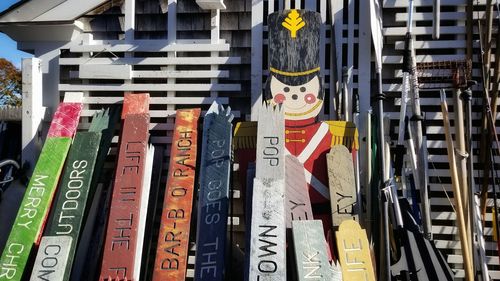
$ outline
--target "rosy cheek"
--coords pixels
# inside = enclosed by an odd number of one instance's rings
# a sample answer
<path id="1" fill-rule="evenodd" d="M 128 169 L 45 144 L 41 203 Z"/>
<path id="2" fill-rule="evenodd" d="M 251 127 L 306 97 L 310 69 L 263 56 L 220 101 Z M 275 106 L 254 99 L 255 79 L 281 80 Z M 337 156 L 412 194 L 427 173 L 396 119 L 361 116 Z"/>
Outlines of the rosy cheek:
<path id="1" fill-rule="evenodd" d="M 316 102 L 316 96 L 314 94 L 310 93 L 305 95 L 304 99 L 307 104 L 311 104 Z"/>
<path id="2" fill-rule="evenodd" d="M 286 98 L 284 94 L 276 94 L 274 98 L 274 102 L 277 104 L 279 104 L 283 103 L 286 99 Z"/>

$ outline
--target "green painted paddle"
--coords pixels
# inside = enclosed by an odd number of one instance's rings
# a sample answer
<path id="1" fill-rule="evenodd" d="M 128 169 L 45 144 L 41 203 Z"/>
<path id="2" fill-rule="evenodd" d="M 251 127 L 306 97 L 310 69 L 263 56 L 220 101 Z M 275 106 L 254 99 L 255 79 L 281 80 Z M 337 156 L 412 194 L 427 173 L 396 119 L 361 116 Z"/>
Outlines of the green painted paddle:
<path id="1" fill-rule="evenodd" d="M 28 263 L 32 246 L 38 245 L 58 182 L 72 139 L 76 131 L 82 107 L 83 94 L 79 93 L 73 93 L 66 96 L 65 101 L 59 105 L 53 119 L 44 145 L 23 199 L 15 221 L 0 260 L 0 280 L 21 280 L 25 269 L 30 267 Z"/>

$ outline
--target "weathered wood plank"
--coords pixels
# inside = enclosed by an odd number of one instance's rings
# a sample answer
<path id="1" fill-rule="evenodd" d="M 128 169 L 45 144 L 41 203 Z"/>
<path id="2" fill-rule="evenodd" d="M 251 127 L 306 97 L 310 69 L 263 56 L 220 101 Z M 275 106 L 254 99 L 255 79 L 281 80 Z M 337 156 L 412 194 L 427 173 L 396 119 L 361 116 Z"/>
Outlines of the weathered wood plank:
<path id="1" fill-rule="evenodd" d="M 264 11 L 264 0 L 256 0 L 252 2 L 251 35 L 252 39 L 251 54 L 251 102 L 252 105 L 251 110 L 251 117 L 253 121 L 257 120 L 260 107 L 262 100 L 262 94 L 263 82 L 262 75 L 263 61 L 262 57 L 263 51 L 263 31 L 264 21 L 263 17 Z"/>
<path id="2" fill-rule="evenodd" d="M 408 7 L 409 3 L 409 0 L 384 0 L 383 3 L 384 8 L 404 8 Z M 464 0 L 442 0 L 441 3 L 442 6 L 465 6 L 467 2 Z M 425 6 L 429 7 L 433 6 L 434 1 L 430 0 L 418 0 L 414 1 L 414 6 Z M 479 0 L 474 2 L 476 3 L 474 4 L 483 5 L 487 2 L 484 0 Z"/>
<path id="3" fill-rule="evenodd" d="M 293 220 L 308 220 L 313 219 L 313 215 L 312 210 L 307 183 L 305 178 L 304 167 L 296 157 L 288 154 L 285 158 L 285 181 L 286 221 L 286 227 L 291 229 Z"/>
<path id="4" fill-rule="evenodd" d="M 448 61 L 458 61 L 466 59 L 464 54 L 450 54 L 448 55 L 416 55 L 415 58 L 417 62 L 417 63 L 424 62 Z M 403 56 L 383 56 L 382 59 L 384 64 L 401 64 L 403 61 Z"/>
<path id="5" fill-rule="evenodd" d="M 373 266 L 366 232 L 360 227 L 359 223 L 353 220 L 346 220 L 340 225 L 339 229 L 336 233 L 336 238 L 339 254 L 339 258 L 342 269 L 343 280 L 348 281 L 368 280 L 375 281 L 374 269 Z"/>
<path id="6" fill-rule="evenodd" d="M 155 154 L 155 147 L 150 143 L 147 149 L 146 156 L 144 171 L 145 171 L 142 183 L 142 189 L 139 201 L 139 218 L 136 245 L 136 249 L 134 259 L 134 271 L 138 279 L 140 276 L 142 264 L 142 256 L 144 251 L 143 247 L 146 233 L 145 234 L 145 230 L 148 214 L 148 210 L 151 186 L 151 182 L 153 169 L 153 162 Z"/>
<path id="7" fill-rule="evenodd" d="M 174 132 L 173 144 L 171 149 L 169 171 L 161 220 L 153 276 L 153 280 L 160 280 L 183 281 L 186 276 L 189 237 L 196 169 L 197 149 L 197 135 L 198 120 L 200 113 L 200 109 L 177 110 Z"/>
<path id="8" fill-rule="evenodd" d="M 123 102 L 123 106 L 121 116 L 122 121 L 127 115 L 149 113 L 149 94 L 143 94 L 127 93 L 124 95 Z"/>
<path id="9" fill-rule="evenodd" d="M 150 110 L 150 117 L 153 118 L 175 117 L 175 110 Z M 96 113 L 98 111 L 96 110 L 82 110 L 81 116 L 84 117 L 89 117 Z M 241 117 L 241 112 L 239 111 L 232 111 L 233 116 L 236 118 Z M 160 137 L 153 137 L 152 139 L 158 138 L 162 138 Z M 206 113 L 206 111 L 202 111 L 202 114 Z M 158 123 L 156 124 L 160 124 L 162 123 Z"/>
<path id="10" fill-rule="evenodd" d="M 145 58 L 137 57 L 132 57 L 130 58 L 93 58 L 90 60 L 87 58 L 59 58 L 59 65 L 71 65 L 94 64 L 120 64 L 143 65 L 201 65 L 224 64 L 241 64 L 241 57 L 143 57 Z"/>
<path id="11" fill-rule="evenodd" d="M 133 91 L 138 92 L 143 91 L 147 92 L 156 91 L 187 91 L 191 92 L 196 91 L 241 91 L 241 84 L 120 84 L 98 85 L 88 85 L 66 84 L 59 84 L 59 90 L 62 91 Z"/>
<path id="12" fill-rule="evenodd" d="M 163 178 L 162 174 L 166 167 L 164 164 L 165 149 L 161 146 L 155 145 L 154 150 L 151 180 L 151 188 L 148 200 L 147 220 L 146 221 L 145 230 L 144 248 L 142 257 L 141 280 L 152 280 L 156 247 L 157 238 L 156 235 L 150 235 L 157 231 L 158 227 L 155 221 L 157 217 L 161 215 L 162 210 L 159 210 L 158 205 L 159 194 L 160 192 Z"/>
<path id="13" fill-rule="evenodd" d="M 217 70 L 203 71 L 205 70 L 198 70 L 180 71 L 176 70 L 158 71 L 139 71 L 135 70 L 137 71 L 132 71 L 132 77 L 135 78 L 198 78 L 196 79 L 203 78 L 229 78 L 229 71 Z"/>
<path id="14" fill-rule="evenodd" d="M 300 221 L 293 221 L 292 223 L 293 243 L 295 258 L 299 281 L 312 280 L 332 280 L 333 273 L 328 259 L 327 248 L 328 247 L 323 233 L 323 226 L 321 220 L 302 220 Z"/>
<path id="15" fill-rule="evenodd" d="M 330 191 L 330 196 L 332 212 L 332 222 L 334 227 L 339 227 L 344 220 L 354 220 L 359 221 L 357 201 L 357 196 L 355 184 L 353 162 L 352 156 L 348 149 L 343 145 L 336 145 L 331 148 L 330 152 L 326 155 L 327 159 L 328 172 Z"/>
<path id="16" fill-rule="evenodd" d="M 249 276 L 248 280 L 286 280 L 286 268 L 285 199 L 285 188 L 284 133 L 284 115 L 281 109 L 265 106 L 259 109 L 259 116 L 257 137 L 256 174 L 253 184 L 252 213 L 251 226 Z"/>
<path id="17" fill-rule="evenodd" d="M 132 79 L 132 65 L 107 64 L 100 64 L 102 65 L 94 64 L 83 64 L 79 66 L 78 78 L 81 79 Z"/>
<path id="18" fill-rule="evenodd" d="M 466 47 L 466 40 L 441 40 L 437 41 L 414 41 L 412 46 L 416 49 L 448 49 L 452 46 L 456 49 L 461 48 L 465 49 Z M 405 49 L 404 45 L 404 41 L 397 41 L 395 44 L 395 49 L 398 50 L 403 50 Z M 398 76 L 396 77 L 402 77 L 402 75 Z"/>
<path id="19" fill-rule="evenodd" d="M 136 40 L 130 43 L 124 43 L 124 41 L 115 41 L 111 40 L 109 41 L 97 42 L 101 44 L 71 46 L 70 51 L 73 52 L 178 52 L 197 52 L 202 51 L 206 52 L 213 51 L 220 51 L 222 52 L 230 50 L 230 45 L 225 43 L 215 44 L 171 44 L 166 40 Z"/>
<path id="20" fill-rule="evenodd" d="M 201 8 L 205 10 L 226 9 L 226 5 L 225 5 L 223 0 L 196 0 L 196 2 L 200 7 Z"/>
<path id="21" fill-rule="evenodd" d="M 225 109 L 215 101 L 205 116 L 203 127 L 203 134 L 200 177 L 200 188 L 198 206 L 198 217 L 196 242 L 197 248 L 196 255 L 195 276 L 195 280 L 224 280 L 225 261 L 224 257 L 225 251 L 229 196 L 229 180 L 231 168 L 230 161 L 232 130 L 232 123 L 233 116 L 229 108 Z"/>
<path id="22" fill-rule="evenodd" d="M 442 26 L 440 29 L 440 33 L 443 34 L 465 34 L 466 30 L 465 26 Z M 392 27 L 388 28 L 384 28 L 383 30 L 384 36 L 402 36 L 406 33 L 407 29 L 407 27 Z M 431 34 L 432 32 L 432 27 L 418 26 L 417 27 L 413 27 L 412 34 L 413 35 L 422 35 Z"/>
<path id="23" fill-rule="evenodd" d="M 91 259 L 87 258 L 93 237 L 97 236 L 93 231 L 98 227 L 94 227 L 98 218 L 98 213 L 103 211 L 106 207 L 103 208 L 102 202 L 103 194 L 103 184 L 98 184 L 95 190 L 92 204 L 90 205 L 87 217 L 75 255 L 74 265 L 71 272 L 71 280 L 77 281 L 89 279 L 85 277 L 92 275 L 94 273 L 94 268 L 100 263 L 100 259 L 98 258 Z M 102 247 L 92 247 L 92 252 L 96 252 L 101 253 Z"/>
<path id="24" fill-rule="evenodd" d="M 116 278 L 138 280 L 140 272 L 138 272 L 136 262 L 140 263 L 140 259 L 136 259 L 137 251 L 142 251 L 136 247 L 141 234 L 138 228 L 140 223 L 141 209 L 141 201 L 144 185 L 144 177 L 147 177 L 145 169 L 147 161 L 147 146 L 149 135 L 148 130 L 149 116 L 147 107 L 149 94 L 128 94 L 125 98 L 123 113 L 127 113 L 124 117 L 118 161 L 109 216 L 100 279 L 109 280 Z"/>
<path id="25" fill-rule="evenodd" d="M 188 105 L 211 104 L 216 100 L 220 103 L 227 104 L 230 98 L 224 97 L 151 97 L 149 101 L 150 104 L 167 104 Z M 123 102 L 123 97 L 84 97 L 83 104 L 114 104 Z"/>
<path id="26" fill-rule="evenodd" d="M 460 12 L 441 12 L 440 15 L 440 19 L 443 20 L 463 20 L 466 18 L 466 14 L 465 10 Z M 414 12 L 413 15 L 413 20 L 416 21 L 429 21 L 433 20 L 433 13 L 431 12 L 426 13 L 424 12 Z M 405 24 L 408 20 L 408 14 L 406 13 L 396 13 L 395 16 L 395 20 L 398 22 L 405 22 Z M 484 18 L 486 12 L 482 11 L 474 11 L 474 16 L 480 18 Z"/>
<path id="27" fill-rule="evenodd" d="M 60 281 L 64 280 L 65 273 L 67 266 L 66 262 L 69 258 L 73 242 L 72 236 L 62 235 L 60 236 L 44 236 L 41 240 L 37 256 L 36 257 L 30 281 L 47 280 L 56 281 Z"/>
<path id="28" fill-rule="evenodd" d="M 27 265 L 32 247 L 38 245 L 44 228 L 45 223 L 59 178 L 60 174 L 70 146 L 72 138 L 75 133 L 82 108 L 82 104 L 77 102 L 63 102 L 58 107 L 51 124 L 46 141 L 44 145 L 23 199 L 12 229 L 10 233 L 0 260 L 0 280 L 20 280 Z M 77 98 L 81 101 L 83 95 L 79 94 Z"/>

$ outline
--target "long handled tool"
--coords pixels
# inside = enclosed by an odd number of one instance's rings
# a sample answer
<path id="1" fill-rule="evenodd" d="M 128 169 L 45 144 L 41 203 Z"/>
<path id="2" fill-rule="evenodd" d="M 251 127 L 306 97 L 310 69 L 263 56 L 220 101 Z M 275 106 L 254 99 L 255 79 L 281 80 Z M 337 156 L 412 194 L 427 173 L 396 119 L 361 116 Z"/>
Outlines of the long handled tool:
<path id="1" fill-rule="evenodd" d="M 361 187 L 360 176 L 360 159 L 359 150 L 352 150 L 354 157 L 354 172 L 355 186 L 357 202 L 357 206 L 358 214 L 362 216 L 363 212 L 362 211 Z M 352 102 L 352 109 L 350 113 L 345 115 L 347 116 L 345 117 L 352 116 L 352 120 L 345 120 L 347 121 L 351 121 L 355 124 L 358 129 L 359 127 L 359 116 L 360 112 L 359 101 L 359 94 L 353 91 L 351 100 Z M 343 78 L 343 84 L 348 92 L 347 84 L 347 80 L 348 76 L 347 68 L 345 68 Z M 345 101 L 349 100 L 346 97 Z M 362 217 L 359 218 L 361 222 Z"/>
<path id="2" fill-rule="evenodd" d="M 482 233 L 482 228 L 477 227 L 475 219 L 477 210 L 473 185 L 473 174 L 472 159 L 466 155 L 471 155 L 471 148 L 472 142 L 470 129 L 472 125 L 471 122 L 471 94 L 470 89 L 465 91 L 460 90 L 470 86 L 471 72 L 472 65 L 470 61 L 466 60 L 464 61 L 444 61 L 421 63 L 417 66 L 421 88 L 431 89 L 444 88 L 452 88 L 454 92 L 456 118 L 455 123 L 457 127 L 457 141 L 459 154 L 463 156 L 461 163 L 458 187 L 461 187 L 461 195 L 465 197 L 462 201 L 463 205 L 468 205 L 469 211 L 463 210 L 465 221 L 471 221 L 470 225 L 464 224 L 467 233 L 469 252 L 474 253 L 478 253 L 477 258 L 474 258 L 475 272 L 481 269 L 482 275 L 487 277 L 487 268 L 483 267 L 484 248 L 480 241 L 484 241 Z M 468 142 L 465 141 L 465 132 L 463 123 L 458 120 L 467 120 L 467 132 Z M 466 100 L 466 114 L 464 119 L 462 100 Z M 478 238 L 475 244 L 474 236 Z M 469 160 L 469 166 L 467 166 L 467 160 Z M 472 247 L 477 243 L 478 247 Z"/>
<path id="3" fill-rule="evenodd" d="M 492 115 L 495 117 L 497 113 L 497 105 L 499 92 L 500 76 L 500 36 L 497 32 L 496 41 L 495 62 L 493 78 L 492 83 L 493 84 L 491 94 L 491 101 Z M 496 9 L 497 7 L 497 26 L 500 27 L 500 5 L 497 0 Z"/>
<path id="4" fill-rule="evenodd" d="M 408 142 L 406 137 L 413 135 L 406 132 L 408 118 L 406 118 L 407 114 L 407 107 L 408 97 L 410 90 L 411 83 L 410 82 L 410 73 L 412 73 L 412 64 L 410 44 L 411 44 L 411 16 L 410 16 L 407 23 L 409 30 L 406 35 L 405 42 L 405 50 L 403 59 L 402 72 L 403 72 L 402 79 L 401 104 L 400 109 L 398 132 L 398 138 L 395 153 L 395 174 L 397 179 L 401 179 L 400 182 L 403 187 L 405 182 L 402 176 L 403 176 L 405 169 L 403 168 L 404 156 L 407 148 L 411 159 L 411 163 L 413 167 L 417 167 L 417 158 L 415 151 L 414 141 L 411 138 Z M 420 183 L 420 176 L 418 175 L 419 171 L 416 169 L 412 169 L 414 173 L 413 178 L 415 185 L 423 188 Z M 407 147 L 405 149 L 405 142 Z"/>
<path id="5" fill-rule="evenodd" d="M 464 263 L 465 275 L 466 280 L 470 281 L 474 280 L 474 275 L 473 273 L 471 255 L 469 249 L 467 234 L 465 227 L 465 220 L 463 210 L 463 202 L 460 188 L 459 187 L 458 173 L 456 165 L 456 160 L 454 146 L 451 133 L 448 112 L 448 106 L 446 100 L 446 93 L 444 89 L 441 92 L 441 106 L 445 131 L 446 143 L 447 143 L 448 159 L 452 180 L 452 184 L 455 201 L 455 207 L 457 218 L 459 233 Z"/>
<path id="6" fill-rule="evenodd" d="M 473 150 L 472 127 L 472 92 L 470 86 L 468 84 L 466 90 L 462 92 L 461 97 L 465 103 L 466 139 L 467 151 L 469 155 L 467 159 L 468 189 L 470 193 L 469 200 L 469 219 L 471 223 L 472 230 L 473 244 L 471 244 L 473 250 L 474 272 L 479 280 L 489 281 L 488 268 L 486 262 L 485 245 L 479 200 L 474 179 Z M 468 0 L 467 3 L 466 13 L 467 17 L 466 23 L 467 35 L 467 43 L 466 47 L 467 61 L 472 61 L 473 57 L 473 39 L 474 20 L 473 16 L 474 6 L 474 0 Z"/>
<path id="7" fill-rule="evenodd" d="M 473 149 L 472 128 L 472 106 L 471 102 L 472 96 L 472 92 L 470 87 L 463 91 L 461 97 L 465 104 L 466 135 L 467 139 L 466 138 L 467 149 L 469 156 L 467 159 L 468 189 L 470 193 L 469 198 L 469 214 L 472 230 L 472 238 L 475 234 L 476 239 L 471 246 L 474 252 L 472 257 L 474 260 L 474 271 L 476 276 L 480 276 L 480 280 L 489 281 L 488 266 L 487 268 L 485 249 L 485 242 L 483 232 L 483 226 L 481 220 L 481 215 L 479 205 L 479 198 L 477 195 L 474 180 L 474 170 L 472 153 Z"/>
<path id="8" fill-rule="evenodd" d="M 494 158 L 493 151 L 490 151 L 491 163 L 492 161 L 493 167 L 491 173 L 492 173 L 493 185 L 492 183 L 493 189 L 493 206 L 494 210 L 492 213 L 492 219 L 494 227 L 494 231 L 495 231 L 494 235 L 496 238 L 498 255 L 500 258 L 500 234 L 498 224 L 498 212 L 497 191 L 496 187 L 497 183 L 496 183 L 498 171 L 495 169 L 494 165 L 496 164 Z"/>
<path id="9" fill-rule="evenodd" d="M 424 234 L 427 238 L 432 239 L 432 224 L 430 214 L 430 210 L 428 190 L 428 185 L 427 166 L 427 162 L 425 150 L 426 144 L 423 143 L 423 134 L 422 125 L 423 117 L 421 113 L 419 91 L 415 53 L 413 46 L 412 29 L 413 4 L 413 0 L 409 0 L 408 17 L 408 29 L 405 40 L 406 41 L 405 56 L 409 58 L 410 74 L 411 89 L 412 97 L 411 96 L 413 114 L 411 118 L 412 124 L 411 128 L 413 129 L 415 136 L 415 140 L 417 155 L 418 153 L 417 160 L 418 166 L 421 167 L 419 176 L 420 180 L 420 192 L 422 209 L 422 219 Z"/>
<path id="10" fill-rule="evenodd" d="M 441 5 L 440 0 L 434 0 L 433 3 L 433 31 L 432 38 L 435 39 L 439 39 L 440 35 L 440 13 Z"/>
<path id="11" fill-rule="evenodd" d="M 464 118 L 463 105 L 461 97 L 460 79 L 459 77 L 461 69 L 455 69 L 453 75 L 454 85 L 453 102 L 454 106 L 456 135 L 455 139 L 457 148 L 458 163 L 459 175 L 458 173 L 459 183 L 463 199 L 463 207 L 465 223 L 465 227 L 468 234 L 468 244 L 471 249 L 468 250 L 472 252 L 473 239 L 472 241 L 472 231 L 470 219 L 469 204 L 470 191 L 469 191 L 467 183 L 467 159 L 469 156 L 466 149 L 464 126 Z"/>
<path id="12" fill-rule="evenodd" d="M 480 56 L 482 65 L 482 81 L 484 94 L 483 99 L 483 103 L 490 103 L 490 77 L 491 55 L 492 21 L 493 23 L 492 15 L 493 9 L 492 0 L 486 0 L 486 27 L 485 34 L 483 34 L 483 27 L 478 16 L 479 39 L 481 52 L 482 56 Z M 491 164 L 489 153 L 491 145 L 488 128 L 488 119 L 487 112 L 483 110 L 483 114 L 481 128 L 480 157 L 480 161 L 484 163 L 483 170 L 483 177 L 481 195 L 481 206 L 483 218 L 484 218 L 486 211 L 486 206 L 487 192 L 489 184 L 489 172 Z"/>
<path id="13" fill-rule="evenodd" d="M 343 67 L 342 70 L 342 82 L 341 101 L 338 103 L 342 106 L 341 107 L 339 114 L 340 120 L 348 121 L 352 121 L 352 117 L 351 112 L 349 108 L 349 101 L 348 80 L 348 76 L 349 76 L 347 67 Z"/>
<path id="14" fill-rule="evenodd" d="M 389 177 L 385 167 L 385 155 L 384 128 L 383 118 L 384 110 L 383 102 L 385 98 L 385 95 L 382 90 L 382 53 L 383 43 L 382 26 L 381 7 L 379 1 L 371 0 L 370 5 L 371 25 L 376 61 L 377 90 L 373 97 L 377 102 L 378 126 L 379 132 L 379 143 L 378 147 L 380 148 L 382 181 L 387 182 Z M 390 253 L 389 234 L 388 211 L 388 202 L 384 198 L 383 194 L 379 197 L 382 199 L 380 203 L 381 225 L 380 241 L 379 250 L 380 248 L 378 270 L 379 280 L 391 280 L 390 267 Z"/>

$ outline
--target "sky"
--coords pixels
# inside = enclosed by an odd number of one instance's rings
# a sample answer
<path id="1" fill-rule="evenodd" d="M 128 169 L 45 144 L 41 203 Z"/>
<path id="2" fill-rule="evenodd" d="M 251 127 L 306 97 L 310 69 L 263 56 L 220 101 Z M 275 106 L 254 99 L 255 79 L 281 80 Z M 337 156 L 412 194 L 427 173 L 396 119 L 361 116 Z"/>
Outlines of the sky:
<path id="1" fill-rule="evenodd" d="M 20 51 L 18 51 L 16 42 L 6 35 L 0 32 L 0 58 L 4 58 L 12 62 L 16 67 L 20 68 L 21 64 L 21 58 L 31 57 L 33 55 Z M 13 4 L 20 0 L 0 0 L 0 11 L 3 11 L 10 7 Z"/>

